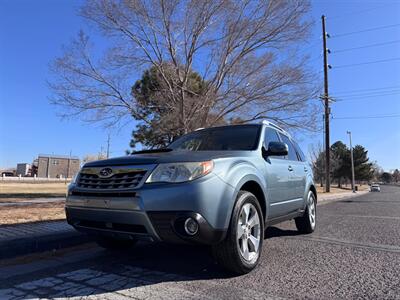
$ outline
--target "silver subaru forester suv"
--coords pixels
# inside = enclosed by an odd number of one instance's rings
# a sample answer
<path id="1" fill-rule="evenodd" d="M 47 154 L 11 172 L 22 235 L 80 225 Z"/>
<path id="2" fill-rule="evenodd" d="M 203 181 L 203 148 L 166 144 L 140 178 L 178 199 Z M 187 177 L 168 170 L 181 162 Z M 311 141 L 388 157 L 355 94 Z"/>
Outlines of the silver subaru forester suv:
<path id="1" fill-rule="evenodd" d="M 311 169 L 297 143 L 280 127 L 265 121 L 261 124 L 224 126 L 197 130 L 181 137 L 163 149 L 140 151 L 128 156 L 86 163 L 69 186 L 66 204 L 67 222 L 78 230 L 93 235 L 101 246 L 108 248 L 132 247 L 138 240 L 144 239 L 155 242 L 207 244 L 211 246 L 217 262 L 228 270 L 241 274 L 251 271 L 259 261 L 264 238 L 264 231 L 267 226 L 293 218 L 300 233 L 312 233 L 316 225 L 316 206 L 317 196 Z"/>

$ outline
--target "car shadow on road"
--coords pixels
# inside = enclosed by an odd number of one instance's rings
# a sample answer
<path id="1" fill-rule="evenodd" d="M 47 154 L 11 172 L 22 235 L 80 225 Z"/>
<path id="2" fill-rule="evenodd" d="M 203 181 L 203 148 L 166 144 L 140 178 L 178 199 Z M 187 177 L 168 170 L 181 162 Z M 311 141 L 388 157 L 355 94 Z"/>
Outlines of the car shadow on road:
<path id="1" fill-rule="evenodd" d="M 161 243 L 154 244 L 141 242 L 134 248 L 121 251 L 99 250 L 98 255 L 87 261 L 65 265 L 62 269 L 49 270 L 46 274 L 34 274 L 16 284 L 19 291 L 24 291 L 24 284 L 30 289 L 29 293 L 38 296 L 47 298 L 97 296 L 110 293 L 117 293 L 134 298 L 136 293 L 147 293 L 151 294 L 158 290 L 164 296 L 177 291 L 173 287 L 180 282 L 221 279 L 228 279 L 237 277 L 237 275 L 227 272 L 214 262 L 210 247 L 186 245 L 172 245 Z M 265 239 L 282 236 L 297 235 L 297 231 L 281 229 L 277 227 L 269 227 L 265 233 Z M 38 285 L 38 289 L 32 289 L 33 285 Z"/>
<path id="2" fill-rule="evenodd" d="M 286 229 L 282 229 L 278 227 L 277 227 L 272 226 L 267 228 L 264 235 L 264 239 L 267 239 L 275 237 L 288 236 L 293 236 L 300 235 L 299 231 L 298 230 Z"/>

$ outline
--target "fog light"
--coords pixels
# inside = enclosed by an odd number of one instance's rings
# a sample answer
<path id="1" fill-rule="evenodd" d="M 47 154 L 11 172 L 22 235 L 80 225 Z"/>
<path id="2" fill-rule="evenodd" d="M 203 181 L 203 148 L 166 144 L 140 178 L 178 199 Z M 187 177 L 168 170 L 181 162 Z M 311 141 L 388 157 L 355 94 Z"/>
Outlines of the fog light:
<path id="1" fill-rule="evenodd" d="M 196 234 L 198 231 L 199 226 L 196 220 L 192 218 L 188 218 L 185 220 L 184 227 L 185 231 L 187 234 L 192 236 Z"/>

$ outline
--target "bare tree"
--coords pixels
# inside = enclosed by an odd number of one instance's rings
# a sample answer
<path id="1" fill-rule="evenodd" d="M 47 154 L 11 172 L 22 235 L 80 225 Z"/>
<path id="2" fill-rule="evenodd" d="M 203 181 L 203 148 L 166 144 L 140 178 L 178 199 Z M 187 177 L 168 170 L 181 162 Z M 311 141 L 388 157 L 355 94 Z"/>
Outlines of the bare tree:
<path id="1" fill-rule="evenodd" d="M 325 152 L 323 148 L 319 142 L 317 145 L 313 145 L 310 150 L 309 153 L 311 161 L 311 163 L 313 171 L 314 178 L 316 182 L 320 181 L 320 186 L 323 187 L 324 178 L 325 174 Z"/>
<path id="2" fill-rule="evenodd" d="M 83 157 L 82 162 L 85 163 L 93 161 L 102 160 L 107 158 L 106 154 L 101 152 L 97 153 L 99 154 L 87 154 Z"/>
<path id="3" fill-rule="evenodd" d="M 53 93 L 52 102 L 62 107 L 63 116 L 79 115 L 85 120 L 113 125 L 131 116 L 141 124 L 152 126 L 152 113 L 144 115 L 131 91 L 131 86 L 145 69 L 156 68 L 162 83 L 162 100 L 156 103 L 167 108 L 172 121 L 179 125 L 180 133 L 188 132 L 196 126 L 210 126 L 232 119 L 248 122 L 268 118 L 287 127 L 312 129 L 316 125 L 313 99 L 316 95 L 315 76 L 307 69 L 307 59 L 302 55 L 301 46 L 308 36 L 310 24 L 305 18 L 310 6 L 306 0 L 277 1 L 181 0 L 91 0 L 80 9 L 80 14 L 95 25 L 112 45 L 103 57 L 95 59 L 89 39 L 82 31 L 61 56 L 51 65 L 56 79 L 49 83 Z M 195 70 L 205 84 L 200 96 L 193 89 L 189 79 Z M 170 128 L 158 128 L 167 132 Z"/>

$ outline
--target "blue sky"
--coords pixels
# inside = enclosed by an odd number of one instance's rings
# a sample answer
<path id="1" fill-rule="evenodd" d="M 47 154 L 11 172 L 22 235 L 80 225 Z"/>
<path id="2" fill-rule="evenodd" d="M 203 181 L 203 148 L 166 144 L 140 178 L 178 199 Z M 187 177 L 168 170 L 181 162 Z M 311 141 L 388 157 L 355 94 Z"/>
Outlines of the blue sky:
<path id="1" fill-rule="evenodd" d="M 331 37 L 328 41 L 328 47 L 332 52 L 329 56 L 329 64 L 333 66 L 329 72 L 330 94 L 338 100 L 332 104 L 331 141 L 342 140 L 347 143 L 346 129 L 353 132 L 353 143 L 364 145 L 369 151 L 370 160 L 375 160 L 386 170 L 400 168 L 400 117 L 387 117 L 400 114 L 400 59 L 400 42 L 400 1 L 313 1 L 311 15 L 315 21 L 315 25 L 309 46 L 304 49 L 311 54 L 312 64 L 316 71 L 322 71 L 322 51 L 320 18 L 323 13 L 327 16 L 327 30 Z M 86 124 L 76 119 L 62 120 L 57 116 L 55 107 L 49 104 L 48 98 L 50 94 L 46 84 L 46 79 L 51 79 L 48 69 L 49 62 L 61 54 L 61 45 L 69 42 L 81 28 L 90 33 L 94 30 L 75 14 L 81 2 L 68 0 L 40 0 L 36 1 L 22 0 L 1 0 L 0 5 L 0 167 L 13 167 L 18 162 L 30 162 L 40 153 L 71 154 L 82 157 L 86 154 L 99 152 L 106 144 L 108 132 L 98 125 Z M 123 128 L 111 132 L 111 156 L 123 155 L 128 146 L 133 124 L 128 124 Z M 322 141 L 322 132 L 312 135 L 300 135 L 299 139 L 305 153 L 314 144 Z M 384 60 L 390 61 L 370 64 L 354 65 L 356 64 Z M 95 36 L 94 42 L 101 45 L 103 40 Z M 385 116 L 387 118 L 355 118 Z M 369 31 L 364 30 L 378 27 L 381 29 Z M 373 47 L 363 47 L 378 44 Z"/>

